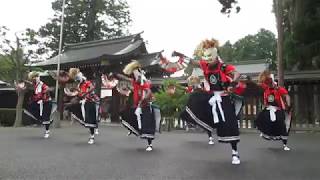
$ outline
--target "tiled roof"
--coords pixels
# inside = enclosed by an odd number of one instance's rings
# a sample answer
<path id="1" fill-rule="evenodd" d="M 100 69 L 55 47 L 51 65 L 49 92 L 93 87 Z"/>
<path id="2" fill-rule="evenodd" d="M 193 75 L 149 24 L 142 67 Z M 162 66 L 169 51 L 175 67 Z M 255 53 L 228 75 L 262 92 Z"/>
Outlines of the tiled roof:
<path id="1" fill-rule="evenodd" d="M 86 62 L 87 63 L 97 63 L 101 61 L 101 57 L 112 59 L 112 57 L 117 57 L 121 56 L 128 55 L 135 52 L 135 50 L 143 48 L 146 53 L 144 42 L 139 33 L 139 34 L 132 35 L 114 39 L 102 40 L 86 42 L 82 43 L 70 44 L 66 44 L 65 51 L 61 55 L 60 63 L 63 64 L 82 63 Z M 42 62 L 32 64 L 31 66 L 45 66 L 56 65 L 58 61 L 58 55 L 52 58 Z"/>

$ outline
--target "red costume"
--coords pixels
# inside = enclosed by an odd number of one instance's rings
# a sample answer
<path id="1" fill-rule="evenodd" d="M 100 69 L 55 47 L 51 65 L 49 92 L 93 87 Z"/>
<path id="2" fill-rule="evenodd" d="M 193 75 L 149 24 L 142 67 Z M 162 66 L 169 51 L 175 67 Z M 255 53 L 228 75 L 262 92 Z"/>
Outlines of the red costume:
<path id="1" fill-rule="evenodd" d="M 93 85 L 91 81 L 86 80 L 79 84 L 79 87 L 80 91 L 78 95 L 78 96 L 86 99 L 87 101 L 92 102 L 97 101 L 98 99 L 97 95 L 94 94 L 92 89 L 90 93 L 89 91 L 90 87 L 94 86 Z"/>
<path id="2" fill-rule="evenodd" d="M 270 105 L 279 107 L 279 108 L 284 110 L 285 109 L 285 105 L 282 99 L 282 96 L 286 94 L 288 94 L 288 92 L 285 88 L 281 87 L 274 87 L 276 88 L 271 87 L 267 86 L 269 85 L 263 84 L 261 86 L 264 90 L 263 98 L 264 102 L 265 107 L 266 106 Z"/>
<path id="3" fill-rule="evenodd" d="M 48 89 L 49 89 L 47 85 L 41 81 L 37 82 L 39 83 L 33 83 L 33 87 L 34 93 L 32 97 L 32 101 L 37 102 L 40 100 L 43 100 L 43 102 L 48 102 L 50 98 L 48 91 Z"/>
<path id="4" fill-rule="evenodd" d="M 144 90 L 146 90 L 151 88 L 151 84 L 149 82 L 145 82 L 145 83 L 141 85 L 141 83 L 133 80 L 132 82 L 133 90 L 133 97 L 134 107 L 137 107 L 138 106 L 140 101 L 142 100 L 144 95 L 143 96 Z M 141 102 L 144 103 L 140 105 L 145 106 L 147 102 Z"/>
<path id="5" fill-rule="evenodd" d="M 230 76 L 227 75 L 236 69 L 235 68 L 235 67 L 231 65 L 229 65 L 222 63 L 219 60 L 216 64 L 215 63 L 216 67 L 211 69 L 209 66 L 210 66 L 210 63 L 208 61 L 204 60 L 200 60 L 199 65 L 200 63 L 200 68 L 202 69 L 206 80 L 209 82 L 210 86 L 210 91 L 220 91 L 225 90 L 228 85 L 232 82 L 232 80 Z"/>

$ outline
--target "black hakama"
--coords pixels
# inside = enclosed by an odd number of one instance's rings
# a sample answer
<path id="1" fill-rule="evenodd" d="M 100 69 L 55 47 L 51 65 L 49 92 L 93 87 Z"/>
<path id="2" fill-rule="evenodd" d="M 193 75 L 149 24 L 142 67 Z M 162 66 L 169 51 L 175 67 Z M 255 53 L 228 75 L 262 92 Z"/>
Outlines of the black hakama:
<path id="1" fill-rule="evenodd" d="M 256 124 L 258 129 L 261 133 L 261 137 L 262 137 L 268 140 L 287 140 L 288 138 L 290 124 L 289 123 L 287 128 L 285 121 L 286 117 L 286 112 L 283 110 L 278 109 L 275 113 L 276 120 L 272 121 L 271 119 L 270 112 L 271 111 L 266 108 L 265 109 L 259 113 L 259 114 L 256 120 Z"/>
<path id="2" fill-rule="evenodd" d="M 84 106 L 80 103 L 73 104 L 69 105 L 67 109 L 71 112 L 71 116 L 76 120 L 82 125 L 87 128 L 96 128 L 97 126 L 97 120 L 98 116 L 97 109 L 97 104 L 94 102 L 90 101 L 86 101 L 84 105 Z M 82 108 L 84 108 L 84 112 L 83 110 Z M 86 118 L 83 118 L 84 117 Z"/>
<path id="3" fill-rule="evenodd" d="M 181 115 L 186 116 L 186 121 L 194 121 L 202 127 L 211 132 L 215 127 L 217 130 L 217 134 L 219 142 L 224 142 L 226 143 L 239 141 L 240 139 L 239 135 L 239 131 L 237 119 L 235 112 L 235 108 L 233 103 L 231 100 L 230 96 L 221 96 L 222 101 L 221 105 L 224 115 L 224 119 L 222 118 L 221 113 L 218 107 L 218 103 L 216 102 L 217 107 L 216 111 L 218 115 L 219 121 L 215 123 L 213 118 L 212 107 L 209 103 L 209 101 L 213 95 L 205 92 L 195 92 L 190 95 L 186 108 L 186 114 L 185 112 Z"/>
<path id="4" fill-rule="evenodd" d="M 53 106 L 51 101 L 43 102 L 42 107 L 41 109 L 41 105 L 36 102 L 32 101 L 30 104 L 26 104 L 26 105 L 24 108 L 24 113 L 26 114 L 33 119 L 38 121 L 44 125 L 50 125 L 53 121 L 53 119 L 51 117 L 52 110 L 52 106 Z M 40 115 L 40 111 L 42 108 L 42 115 Z"/>
<path id="5" fill-rule="evenodd" d="M 132 108 L 128 108 L 121 113 L 122 123 L 126 128 L 137 136 L 139 136 L 144 139 L 154 139 L 156 131 L 160 133 L 160 121 L 161 117 L 159 108 L 157 106 L 153 105 L 150 105 L 142 107 L 141 121 L 141 125 L 140 129 L 139 126 L 137 115 L 135 114 L 136 108 L 130 107 Z"/>

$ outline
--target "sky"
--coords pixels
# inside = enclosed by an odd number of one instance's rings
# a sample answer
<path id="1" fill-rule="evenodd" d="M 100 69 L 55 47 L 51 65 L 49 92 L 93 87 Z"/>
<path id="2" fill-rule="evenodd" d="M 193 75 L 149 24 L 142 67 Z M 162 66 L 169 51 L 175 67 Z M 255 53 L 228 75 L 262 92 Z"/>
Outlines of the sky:
<path id="1" fill-rule="evenodd" d="M 129 28 L 130 33 L 134 34 L 143 31 L 142 36 L 147 43 L 147 49 L 150 53 L 164 50 L 163 54 L 168 57 L 174 49 L 187 55 L 191 56 L 196 46 L 202 40 L 208 38 L 214 38 L 219 40 L 221 45 L 229 40 L 233 43 L 249 34 L 253 34 L 257 33 L 259 29 L 264 28 L 276 33 L 276 26 L 275 17 L 272 11 L 272 0 L 238 0 L 242 10 L 237 14 L 233 13 L 230 17 L 220 13 L 221 6 L 217 0 L 127 0 L 130 7 L 132 22 Z M 28 27 L 36 29 L 45 24 L 53 14 L 51 7 L 52 0 L 0 0 L 0 26 L 5 25 L 13 32 L 18 32 L 23 30 Z"/>

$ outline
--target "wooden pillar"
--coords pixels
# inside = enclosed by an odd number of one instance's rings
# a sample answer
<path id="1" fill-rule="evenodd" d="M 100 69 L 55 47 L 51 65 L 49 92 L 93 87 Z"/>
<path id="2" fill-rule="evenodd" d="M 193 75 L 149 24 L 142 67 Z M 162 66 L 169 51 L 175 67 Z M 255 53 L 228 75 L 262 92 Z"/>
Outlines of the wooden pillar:
<path id="1" fill-rule="evenodd" d="M 293 102 L 292 100 L 294 107 L 294 120 L 292 125 L 295 127 L 299 124 L 299 100 L 298 89 L 298 85 L 293 85 Z"/>
<path id="2" fill-rule="evenodd" d="M 101 94 L 101 89 L 102 83 L 101 76 L 102 74 L 100 70 L 100 67 L 96 67 L 95 69 L 94 67 L 94 79 L 96 91 L 95 91 L 98 96 L 99 98 Z"/>
<path id="3" fill-rule="evenodd" d="M 313 95 L 314 103 L 313 114 L 314 122 L 314 126 L 319 126 L 320 117 L 320 113 L 319 108 L 320 110 L 319 100 L 320 94 L 319 96 L 320 92 L 320 89 L 318 84 L 314 84 L 313 89 Z"/>
<path id="4" fill-rule="evenodd" d="M 310 82 L 307 85 L 307 93 L 305 104 L 306 104 L 305 107 L 307 124 L 308 127 L 313 127 L 315 122 L 314 115 L 313 117 L 314 99 L 313 101 L 314 95 L 313 97 L 314 93 L 313 86 Z"/>
<path id="5" fill-rule="evenodd" d="M 245 107 L 244 105 L 245 109 L 245 120 L 244 118 L 245 122 L 244 121 L 245 124 L 245 128 L 247 128 L 248 121 L 249 117 L 249 109 L 248 111 L 249 107 L 249 98 L 251 97 L 249 97 L 245 99 Z M 241 124 L 241 127 L 243 127 L 243 124 Z"/>
<path id="6" fill-rule="evenodd" d="M 120 102 L 120 95 L 116 89 L 117 88 L 113 88 L 112 91 L 111 110 L 112 108 L 111 113 L 111 122 L 120 122 L 119 116 Z"/>
<path id="7" fill-rule="evenodd" d="M 63 100 L 64 94 L 64 87 L 61 87 L 60 85 L 58 96 L 58 106 L 59 110 L 60 120 L 63 120 L 64 116 L 63 118 L 64 108 L 64 104 Z"/>
<path id="8" fill-rule="evenodd" d="M 250 98 L 248 98 L 246 106 L 247 110 L 247 117 L 245 123 L 245 127 L 247 130 L 248 126 L 250 120 L 251 108 L 250 104 L 251 100 L 251 96 Z"/>
<path id="9" fill-rule="evenodd" d="M 261 111 L 262 106 L 261 108 L 261 102 L 262 102 L 260 97 L 256 96 L 255 100 L 256 104 L 256 111 L 255 118 L 257 118 L 257 117 Z M 253 128 L 256 128 L 255 120 L 254 118 L 253 125 L 252 123 Z"/>
<path id="10" fill-rule="evenodd" d="M 62 87 L 60 85 L 58 88 L 58 94 L 55 96 L 58 96 L 57 101 L 57 111 L 53 112 L 52 116 L 54 117 L 53 127 L 58 128 L 62 127 L 61 126 L 61 119 L 63 119 L 63 92 L 64 92 Z"/>
<path id="11" fill-rule="evenodd" d="M 248 128 L 253 128 L 253 120 L 255 116 L 256 111 L 255 106 L 256 108 L 255 103 L 255 99 L 253 96 L 251 99 L 250 106 L 251 112 L 250 116 L 250 120 L 248 122 Z"/>

